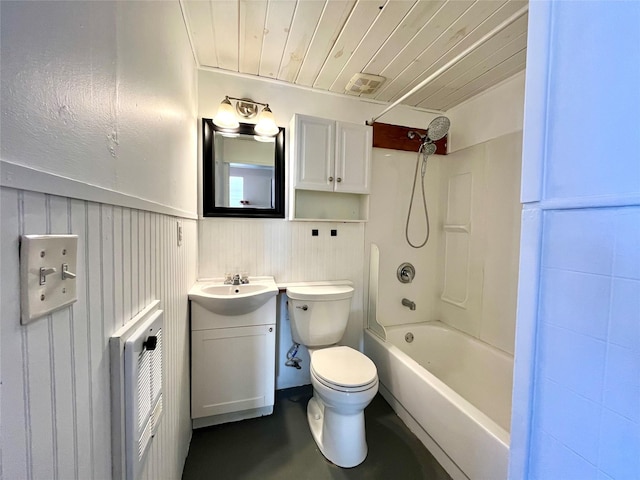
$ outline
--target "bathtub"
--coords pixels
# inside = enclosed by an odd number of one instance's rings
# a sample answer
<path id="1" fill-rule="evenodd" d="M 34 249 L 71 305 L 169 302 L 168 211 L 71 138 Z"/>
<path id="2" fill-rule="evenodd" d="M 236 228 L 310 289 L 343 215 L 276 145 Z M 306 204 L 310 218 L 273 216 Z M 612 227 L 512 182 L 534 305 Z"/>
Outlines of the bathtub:
<path id="1" fill-rule="evenodd" d="M 377 366 L 381 393 L 399 415 L 453 478 L 461 478 L 496 480 L 506 479 L 508 466 L 513 357 L 472 337 L 438 322 L 422 323 L 385 327 L 387 341 L 383 340 L 370 330 L 365 331 L 364 350 Z M 405 341 L 405 336 L 412 337 L 412 342 Z"/>

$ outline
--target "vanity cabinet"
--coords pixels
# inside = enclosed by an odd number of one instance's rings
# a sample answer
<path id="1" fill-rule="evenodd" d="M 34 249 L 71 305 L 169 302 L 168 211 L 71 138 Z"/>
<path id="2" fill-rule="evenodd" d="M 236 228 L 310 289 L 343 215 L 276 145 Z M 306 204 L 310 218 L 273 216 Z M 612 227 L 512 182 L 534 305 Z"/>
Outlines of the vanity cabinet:
<path id="1" fill-rule="evenodd" d="M 371 126 L 348 123 L 297 114 L 291 120 L 290 151 L 292 166 L 290 197 L 290 219 L 302 220 L 366 221 L 368 212 L 368 197 L 371 181 L 372 132 Z"/>
<path id="2" fill-rule="evenodd" d="M 266 415 L 272 414 L 275 397 L 275 351 L 276 339 L 275 306 L 275 296 L 256 312 L 250 314 L 227 317 L 228 322 L 222 323 L 216 318 L 212 323 L 213 314 L 194 302 L 191 302 L 191 414 L 194 428 L 202 427 Z"/>

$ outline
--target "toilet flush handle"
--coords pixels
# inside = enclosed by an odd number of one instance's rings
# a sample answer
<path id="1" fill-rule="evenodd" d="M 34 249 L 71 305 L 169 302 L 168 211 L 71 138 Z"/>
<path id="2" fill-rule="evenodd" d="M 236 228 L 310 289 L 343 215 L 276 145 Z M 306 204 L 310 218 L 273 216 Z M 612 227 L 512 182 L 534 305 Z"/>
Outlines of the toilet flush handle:
<path id="1" fill-rule="evenodd" d="M 296 306 L 296 308 L 301 309 L 304 311 L 307 311 L 308 309 L 308 305 L 304 304 L 306 305 L 298 306 Z"/>

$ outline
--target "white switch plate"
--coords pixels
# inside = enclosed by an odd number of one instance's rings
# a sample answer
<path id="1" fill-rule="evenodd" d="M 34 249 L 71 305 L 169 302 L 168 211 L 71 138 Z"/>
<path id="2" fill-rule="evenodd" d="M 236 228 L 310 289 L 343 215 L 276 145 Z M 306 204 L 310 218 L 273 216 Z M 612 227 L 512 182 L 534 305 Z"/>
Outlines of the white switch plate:
<path id="1" fill-rule="evenodd" d="M 77 301 L 76 286 L 76 278 L 63 278 L 63 265 L 67 265 L 67 271 L 75 275 L 77 264 L 77 251 L 78 235 L 22 235 L 20 245 L 21 303 L 21 321 L 23 325 L 57 310 L 65 307 Z M 55 269 L 55 271 L 46 275 L 44 284 L 41 284 L 41 270 Z"/>

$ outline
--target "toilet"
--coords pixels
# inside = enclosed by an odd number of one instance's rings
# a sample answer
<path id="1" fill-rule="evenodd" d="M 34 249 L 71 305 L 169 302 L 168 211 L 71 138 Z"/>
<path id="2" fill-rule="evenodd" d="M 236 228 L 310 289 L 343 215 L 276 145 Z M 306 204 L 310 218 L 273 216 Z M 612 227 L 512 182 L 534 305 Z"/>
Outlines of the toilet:
<path id="1" fill-rule="evenodd" d="M 287 288 L 289 318 L 294 342 L 304 345 L 308 348 L 310 356 L 310 372 L 314 395 L 307 405 L 307 417 L 312 435 L 321 453 L 334 464 L 346 468 L 354 467 L 363 462 L 367 454 L 367 447 L 365 435 L 364 408 L 371 402 L 378 390 L 378 376 L 374 363 L 362 353 L 349 347 L 336 345 L 342 338 L 347 326 L 351 302 L 354 291 L 352 286 L 335 285 L 291 286 Z"/>

